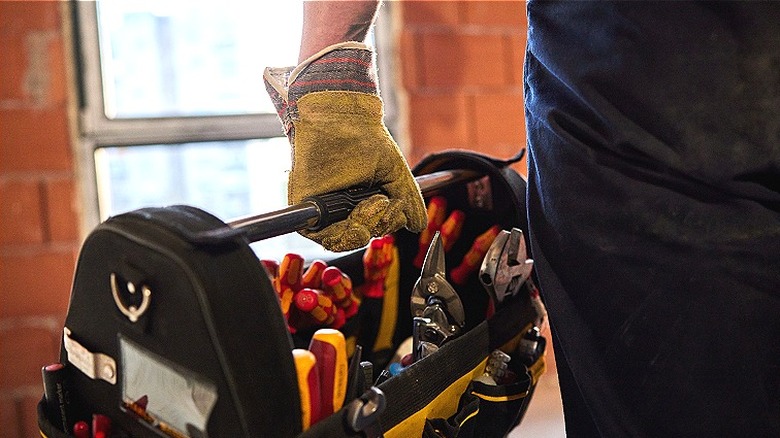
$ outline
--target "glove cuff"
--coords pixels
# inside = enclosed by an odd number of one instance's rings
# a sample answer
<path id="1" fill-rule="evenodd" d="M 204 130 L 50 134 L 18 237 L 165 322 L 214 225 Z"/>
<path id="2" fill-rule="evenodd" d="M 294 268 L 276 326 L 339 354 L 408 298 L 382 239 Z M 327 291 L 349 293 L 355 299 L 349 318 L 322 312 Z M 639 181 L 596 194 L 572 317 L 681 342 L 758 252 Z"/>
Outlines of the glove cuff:
<path id="1" fill-rule="evenodd" d="M 370 47 L 362 43 L 354 42 L 344 42 L 326 48 L 306 60 L 294 68 L 267 68 L 264 73 L 266 88 L 276 108 L 288 136 L 292 139 L 293 121 L 298 119 L 297 101 L 306 94 L 325 91 L 348 91 L 379 95 L 373 59 L 374 54 Z"/>

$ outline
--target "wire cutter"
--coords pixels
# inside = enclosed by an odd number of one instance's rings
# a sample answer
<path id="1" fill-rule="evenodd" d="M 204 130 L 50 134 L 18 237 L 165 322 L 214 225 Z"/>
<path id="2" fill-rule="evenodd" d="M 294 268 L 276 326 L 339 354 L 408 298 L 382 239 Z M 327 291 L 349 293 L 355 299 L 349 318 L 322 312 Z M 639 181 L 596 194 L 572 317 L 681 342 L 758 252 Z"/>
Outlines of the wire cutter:
<path id="1" fill-rule="evenodd" d="M 421 274 L 412 291 L 411 298 L 411 309 L 414 320 L 413 336 L 414 340 L 413 355 L 415 361 L 421 359 L 437 349 L 449 339 L 460 334 L 465 324 L 465 314 L 461 300 L 457 293 L 446 279 L 445 255 L 439 232 L 435 232 L 422 267 Z"/>

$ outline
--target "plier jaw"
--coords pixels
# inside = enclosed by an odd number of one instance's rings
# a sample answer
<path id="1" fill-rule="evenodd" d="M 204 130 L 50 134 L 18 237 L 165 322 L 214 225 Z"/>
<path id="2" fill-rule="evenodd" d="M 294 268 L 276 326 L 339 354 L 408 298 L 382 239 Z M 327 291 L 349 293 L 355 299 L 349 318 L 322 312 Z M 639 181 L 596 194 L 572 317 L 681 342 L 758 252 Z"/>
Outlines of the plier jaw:
<path id="1" fill-rule="evenodd" d="M 527 281 L 531 274 L 533 266 L 533 260 L 527 258 L 527 251 L 522 230 L 513 227 L 511 231 L 502 230 L 493 242 L 484 259 L 480 271 L 479 279 L 490 296 L 496 306 L 500 305 L 505 299 L 517 293 L 522 285 Z"/>

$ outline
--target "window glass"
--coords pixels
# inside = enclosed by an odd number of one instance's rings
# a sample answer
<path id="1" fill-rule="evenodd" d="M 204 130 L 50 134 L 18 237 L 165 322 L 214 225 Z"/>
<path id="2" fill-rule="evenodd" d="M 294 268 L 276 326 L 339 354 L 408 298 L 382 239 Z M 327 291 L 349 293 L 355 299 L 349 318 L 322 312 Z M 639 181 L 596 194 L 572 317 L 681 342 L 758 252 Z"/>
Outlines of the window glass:
<path id="1" fill-rule="evenodd" d="M 302 0 L 288 0 L 271 2 L 257 1 L 212 1 L 138 0 L 134 1 L 101 1 L 97 3 L 99 38 L 106 115 L 110 118 L 128 118 L 221 115 L 273 112 L 273 107 L 265 92 L 262 77 L 263 67 L 295 65 L 299 49 L 302 19 Z"/>
<path id="2" fill-rule="evenodd" d="M 290 163 L 290 148 L 286 137 L 259 140 L 206 142 L 141 146 L 103 147 L 95 151 L 100 211 L 102 218 L 143 207 L 183 204 L 199 207 L 226 221 L 281 209 L 287 206 L 286 184 Z M 299 253 L 307 259 L 332 257 L 319 246 L 293 233 L 252 244 L 259 257 L 280 260 L 283 255 L 289 252 Z"/>

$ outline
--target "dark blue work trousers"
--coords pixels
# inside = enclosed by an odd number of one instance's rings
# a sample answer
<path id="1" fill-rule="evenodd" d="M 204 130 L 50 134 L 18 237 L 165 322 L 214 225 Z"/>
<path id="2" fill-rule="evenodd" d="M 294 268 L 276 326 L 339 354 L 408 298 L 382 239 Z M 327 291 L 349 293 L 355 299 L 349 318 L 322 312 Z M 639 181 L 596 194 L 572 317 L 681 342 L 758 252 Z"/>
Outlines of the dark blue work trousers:
<path id="1" fill-rule="evenodd" d="M 551 316 L 568 436 L 707 436 L 780 436 L 780 2 L 532 2 L 528 3 L 529 36 L 525 75 L 525 99 L 529 145 L 529 227 L 536 272 Z"/>

